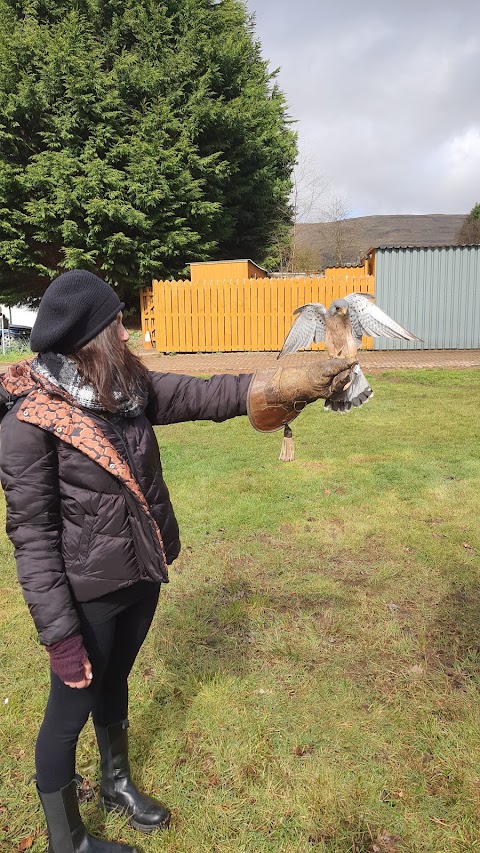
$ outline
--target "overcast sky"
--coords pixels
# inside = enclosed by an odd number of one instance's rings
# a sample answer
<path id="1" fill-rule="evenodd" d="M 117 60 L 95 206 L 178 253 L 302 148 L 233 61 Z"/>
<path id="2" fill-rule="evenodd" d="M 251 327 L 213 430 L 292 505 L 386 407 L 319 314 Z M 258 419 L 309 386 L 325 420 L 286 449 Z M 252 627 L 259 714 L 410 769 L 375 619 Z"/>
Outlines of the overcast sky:
<path id="1" fill-rule="evenodd" d="M 326 177 L 335 195 L 343 196 L 352 215 L 416 213 L 467 213 L 480 198 L 480 0 L 268 0 L 247 0 L 247 8 L 256 15 L 256 34 L 272 70 L 280 65 L 278 82 L 286 96 L 291 117 L 296 119 L 302 157 L 312 164 L 309 170 Z"/>

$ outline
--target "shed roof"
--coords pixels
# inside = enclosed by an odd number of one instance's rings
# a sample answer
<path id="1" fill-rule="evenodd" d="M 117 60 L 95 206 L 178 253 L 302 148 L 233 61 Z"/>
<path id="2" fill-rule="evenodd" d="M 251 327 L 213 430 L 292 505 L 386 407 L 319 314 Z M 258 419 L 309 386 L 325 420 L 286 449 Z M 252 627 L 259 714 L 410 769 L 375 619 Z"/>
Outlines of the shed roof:
<path id="1" fill-rule="evenodd" d="M 390 244 L 386 243 L 384 244 L 371 246 L 362 257 L 362 260 L 366 259 L 374 251 L 392 249 L 449 249 L 476 248 L 480 249 L 480 244 L 444 244 L 440 243 L 436 244 L 404 244 L 394 243 Z"/>
<path id="2" fill-rule="evenodd" d="M 188 265 L 216 265 L 221 264 L 244 263 L 250 263 L 259 269 L 265 272 L 269 272 L 264 268 L 259 265 L 259 264 L 248 258 L 240 259 L 236 258 L 234 259 L 228 259 L 208 261 L 188 262 L 187 266 Z"/>
<path id="3" fill-rule="evenodd" d="M 447 248 L 471 248 L 480 247 L 480 244 L 447 244 L 443 243 L 423 244 L 416 244 L 386 243 L 384 244 L 371 246 L 364 255 L 366 255 L 375 250 L 384 249 L 403 249 L 407 248 L 418 249 Z"/>
<path id="4" fill-rule="evenodd" d="M 326 265 L 326 269 L 335 269 L 354 268 L 358 268 L 364 265 L 359 263 L 355 263 L 351 262 L 353 263 L 331 263 Z"/>

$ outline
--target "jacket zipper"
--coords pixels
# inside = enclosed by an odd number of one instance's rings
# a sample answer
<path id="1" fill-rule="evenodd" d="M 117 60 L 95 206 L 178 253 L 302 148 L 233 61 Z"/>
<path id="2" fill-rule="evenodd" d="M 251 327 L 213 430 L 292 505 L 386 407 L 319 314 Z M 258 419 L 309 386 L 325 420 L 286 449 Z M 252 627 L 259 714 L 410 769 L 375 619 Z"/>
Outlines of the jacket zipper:
<path id="1" fill-rule="evenodd" d="M 112 421 L 91 410 L 86 409 L 85 407 L 79 406 L 82 410 L 87 412 L 92 416 L 97 417 L 111 427 L 120 440 L 124 449 L 127 461 L 133 477 L 136 480 L 134 465 L 127 442 L 122 432 L 116 427 Z"/>
<path id="2" fill-rule="evenodd" d="M 111 420 L 100 415 L 96 412 L 93 412 L 85 407 L 80 406 L 78 407 L 95 417 L 97 417 L 111 427 L 115 433 L 120 439 L 125 451 L 127 461 L 133 477 L 141 489 L 140 484 L 139 484 L 134 472 L 134 463 L 127 443 L 122 432 L 118 430 Z M 157 537 L 155 526 L 150 516 L 141 508 L 143 511 L 154 536 Z M 165 566 L 166 568 L 166 561 Z"/>
<path id="3" fill-rule="evenodd" d="M 134 463 L 129 450 L 128 445 L 123 435 L 109 419 L 86 407 L 76 403 L 76 407 L 87 413 L 87 415 L 95 417 L 103 421 L 112 428 L 115 433 L 120 439 L 126 455 L 126 460 L 129 466 L 132 475 L 143 494 L 143 493 L 134 472 Z M 148 513 L 146 513 L 143 507 L 139 505 L 145 516 L 151 529 L 156 539 L 157 537 L 156 530 L 153 521 Z M 166 559 L 164 562 L 166 569 Z M 63 397 L 60 393 L 58 396 Z"/>

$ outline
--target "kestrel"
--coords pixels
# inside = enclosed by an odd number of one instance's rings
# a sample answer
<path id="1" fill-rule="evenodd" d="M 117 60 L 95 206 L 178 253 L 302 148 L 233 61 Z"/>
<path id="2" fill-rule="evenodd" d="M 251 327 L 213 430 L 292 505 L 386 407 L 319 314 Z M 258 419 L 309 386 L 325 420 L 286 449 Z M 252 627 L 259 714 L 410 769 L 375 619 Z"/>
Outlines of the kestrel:
<path id="1" fill-rule="evenodd" d="M 421 340 L 392 319 L 373 302 L 373 297 L 357 293 L 352 293 L 343 298 L 334 300 L 328 310 L 320 303 L 311 303 L 297 308 L 294 312 L 297 317 L 286 338 L 278 358 L 309 347 L 312 342 L 318 343 L 324 341 L 327 354 L 332 358 L 356 358 L 358 349 L 361 344 L 363 335 L 375 337 L 380 336 L 415 341 Z M 359 366 L 354 369 L 354 377 L 352 383 L 336 400 L 325 400 L 325 408 L 342 411 L 349 411 L 352 406 L 357 407 L 368 400 L 373 392 Z"/>

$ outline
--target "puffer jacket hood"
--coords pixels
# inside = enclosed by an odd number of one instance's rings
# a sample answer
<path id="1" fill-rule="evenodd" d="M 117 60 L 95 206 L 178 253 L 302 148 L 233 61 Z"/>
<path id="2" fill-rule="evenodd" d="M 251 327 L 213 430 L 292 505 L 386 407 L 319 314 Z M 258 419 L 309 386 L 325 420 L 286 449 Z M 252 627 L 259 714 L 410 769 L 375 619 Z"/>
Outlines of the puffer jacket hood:
<path id="1" fill-rule="evenodd" d="M 1 441 L 0 454 L 1 479 L 7 502 L 7 532 L 15 546 L 18 576 L 42 643 L 48 645 L 79 632 L 75 601 L 87 601 L 141 580 L 168 582 L 167 566 L 177 557 L 180 549 L 178 526 L 162 471 L 158 445 L 152 425 L 199 419 L 222 420 L 246 413 L 246 398 L 251 376 L 216 376 L 209 380 L 175 374 L 149 373 L 149 400 L 145 411 L 132 419 L 80 408 L 68 394 L 35 373 L 28 361 L 11 367 L 1 379 L 0 392 Z"/>

